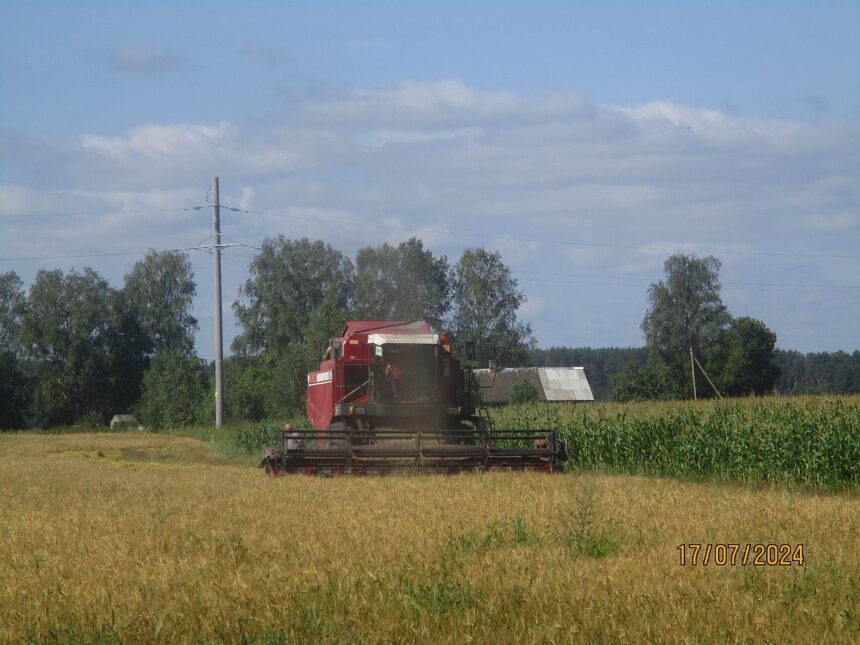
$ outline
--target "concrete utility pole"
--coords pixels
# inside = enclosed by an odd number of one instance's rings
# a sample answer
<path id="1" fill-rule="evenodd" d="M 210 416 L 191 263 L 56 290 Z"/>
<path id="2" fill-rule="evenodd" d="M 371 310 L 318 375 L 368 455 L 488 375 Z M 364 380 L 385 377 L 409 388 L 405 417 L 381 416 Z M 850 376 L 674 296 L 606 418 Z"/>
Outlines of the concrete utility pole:
<path id="1" fill-rule="evenodd" d="M 215 420 L 216 428 L 221 428 L 223 423 L 223 350 L 222 317 L 221 263 L 220 253 L 221 249 L 219 182 L 218 177 L 213 177 L 212 191 L 213 195 L 213 247 L 214 269 L 215 329 Z"/>
<path id="2" fill-rule="evenodd" d="M 697 400 L 696 380 L 695 371 L 694 357 L 693 353 L 693 349 L 691 346 L 689 349 L 690 355 L 690 359 L 691 371 L 693 394 L 694 400 Z"/>

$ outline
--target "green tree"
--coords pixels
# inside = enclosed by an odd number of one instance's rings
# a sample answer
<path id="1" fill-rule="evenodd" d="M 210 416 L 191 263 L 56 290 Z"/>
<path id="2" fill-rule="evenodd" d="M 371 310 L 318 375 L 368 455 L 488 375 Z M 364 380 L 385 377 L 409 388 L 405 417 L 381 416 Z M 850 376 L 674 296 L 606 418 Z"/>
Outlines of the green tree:
<path id="1" fill-rule="evenodd" d="M 127 301 L 127 290 L 111 290 L 110 303 L 111 316 L 109 324 L 107 381 L 106 388 L 110 393 L 111 413 L 122 413 L 129 412 L 139 399 L 143 374 L 149 365 L 152 349 L 151 338 L 144 329 L 136 307 L 129 305 Z"/>
<path id="2" fill-rule="evenodd" d="M 13 271 L 0 274 L 0 353 L 17 353 L 19 348 L 18 336 L 20 328 L 20 318 L 25 302 L 23 284 L 18 275 Z"/>
<path id="3" fill-rule="evenodd" d="M 318 360 L 328 345 L 330 339 L 341 334 L 349 317 L 348 310 L 334 303 L 331 298 L 327 298 L 310 315 L 304 335 L 304 344 L 308 353 L 308 360 Z"/>
<path id="4" fill-rule="evenodd" d="M 456 345 L 463 348 L 465 342 L 475 342 L 476 358 L 480 364 L 492 359 L 506 366 L 518 366 L 524 364 L 527 358 L 527 353 L 535 344 L 530 325 L 519 321 L 517 317 L 517 310 L 526 300 L 526 296 L 518 287 L 517 279 L 513 278 L 509 267 L 503 263 L 500 253 L 477 248 L 465 250 L 454 269 L 453 281 L 454 307 L 451 325 Z"/>
<path id="5" fill-rule="evenodd" d="M 20 317 L 25 301 L 21 280 L 15 272 L 0 273 L 0 429 L 24 427 L 26 410 L 30 396 L 30 380 L 26 378 L 21 366 L 19 341 Z"/>
<path id="6" fill-rule="evenodd" d="M 690 375 L 688 368 L 690 347 L 700 357 L 705 356 L 705 350 L 717 340 L 726 328 L 731 319 L 721 300 L 719 276 L 720 261 L 713 257 L 699 258 L 695 256 L 677 254 L 668 258 L 664 265 L 665 279 L 651 285 L 648 291 L 649 305 L 642 327 L 648 349 L 669 366 L 677 380 L 687 392 L 691 391 Z"/>
<path id="7" fill-rule="evenodd" d="M 643 365 L 634 363 L 628 364 L 626 368 L 610 377 L 612 388 L 612 399 L 619 402 L 649 400 L 668 400 L 680 396 L 680 387 L 671 369 L 656 356 Z"/>
<path id="8" fill-rule="evenodd" d="M 243 331 L 234 341 L 233 348 L 237 351 L 249 354 L 265 351 L 286 352 L 292 343 L 304 343 L 307 329 L 313 312 L 324 304 L 331 309 L 345 311 L 349 309 L 354 278 L 353 266 L 350 260 L 327 244 L 320 241 L 312 242 L 306 239 L 292 241 L 282 236 L 264 239 L 261 250 L 250 264 L 250 277 L 240 290 L 240 299 L 232 305 Z"/>
<path id="9" fill-rule="evenodd" d="M 349 259 L 323 242 L 311 242 L 306 239 L 295 241 L 280 237 L 264 240 L 261 251 L 251 263 L 251 277 L 240 290 L 240 300 L 233 305 L 244 332 L 234 341 L 233 346 L 240 356 L 255 359 L 238 362 L 240 390 L 232 397 L 227 395 L 228 409 L 231 399 L 236 407 L 231 415 L 244 409 L 255 415 L 276 416 L 299 413 L 304 410 L 306 376 L 332 336 L 339 334 L 347 318 L 354 280 L 353 266 Z"/>
<path id="10" fill-rule="evenodd" d="M 205 369 L 200 360 L 179 350 L 172 350 L 155 354 L 148 369 L 144 374 L 141 399 L 137 409 L 138 416 L 144 424 L 157 429 L 182 427 L 203 420 L 201 417 L 203 408 L 212 402 L 208 395 L 209 387 Z"/>
<path id="11" fill-rule="evenodd" d="M 400 318 L 399 313 L 392 313 L 400 307 L 396 283 L 396 276 L 400 259 L 398 249 L 386 243 L 379 246 L 360 248 L 356 254 L 353 307 L 356 318 L 387 320 Z"/>
<path id="12" fill-rule="evenodd" d="M 25 427 L 27 410 L 32 389 L 31 381 L 26 377 L 16 356 L 12 353 L 2 352 L 0 356 L 0 429 L 17 429 Z"/>
<path id="13" fill-rule="evenodd" d="M 715 342 L 707 355 L 707 368 L 723 395 L 741 396 L 751 394 L 762 394 L 772 391 L 779 377 L 779 369 L 775 362 L 775 352 L 776 336 L 763 322 L 747 317 L 740 317 L 732 321 Z"/>
<path id="14" fill-rule="evenodd" d="M 390 320 L 401 319 L 411 320 L 420 319 L 426 320 L 438 330 L 451 305 L 451 291 L 447 256 L 436 258 L 429 250 L 425 250 L 421 241 L 415 237 L 395 247 L 385 244 L 375 247 L 367 247 L 359 250 L 356 257 L 356 279 L 354 309 L 356 317 L 368 319 Z"/>
<path id="15" fill-rule="evenodd" d="M 225 359 L 224 366 L 224 381 L 229 384 L 224 393 L 225 414 L 229 420 L 246 420 L 257 421 L 267 417 L 267 401 L 272 378 L 271 367 L 265 355 L 244 356 L 240 355 L 234 355 Z"/>
<path id="16" fill-rule="evenodd" d="M 39 272 L 31 286 L 21 320 L 20 338 L 24 355 L 33 361 L 36 379 L 34 402 L 36 416 L 41 423 L 71 423 L 86 416 L 106 420 L 110 412 L 112 395 L 111 354 L 114 338 L 112 334 L 113 308 L 113 293 L 107 282 L 89 267 L 81 273 L 72 271 L 65 275 L 59 270 Z"/>
<path id="17" fill-rule="evenodd" d="M 196 289 L 192 268 L 187 254 L 174 251 L 158 251 L 150 250 L 143 259 L 137 262 L 125 277 L 122 292 L 124 305 L 137 320 L 149 346 L 147 354 L 177 350 L 189 354 L 193 353 L 195 333 L 198 327 L 197 322 L 190 312 Z"/>
<path id="18" fill-rule="evenodd" d="M 262 355 L 254 356 L 255 361 L 251 366 L 251 376 L 258 384 L 259 391 L 263 394 L 263 408 L 266 418 L 302 415 L 305 411 L 305 406 L 308 372 L 317 366 L 328 343 L 332 337 L 340 335 L 347 319 L 347 312 L 327 299 L 311 313 L 303 338 L 292 341 L 285 347 L 276 352 L 267 352 Z"/>

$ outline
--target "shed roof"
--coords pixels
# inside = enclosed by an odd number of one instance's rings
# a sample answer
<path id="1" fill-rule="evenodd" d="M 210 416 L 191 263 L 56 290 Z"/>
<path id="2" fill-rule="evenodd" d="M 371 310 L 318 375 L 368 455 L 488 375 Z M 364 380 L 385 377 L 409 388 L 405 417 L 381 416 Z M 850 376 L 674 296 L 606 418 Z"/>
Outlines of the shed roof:
<path id="1" fill-rule="evenodd" d="M 488 388 L 481 391 L 483 399 L 486 403 L 506 403 L 510 402 L 514 387 L 525 379 L 535 386 L 540 400 L 562 402 L 593 401 L 594 397 L 582 367 L 563 367 L 559 368 L 530 367 L 526 368 L 510 368 L 498 370 L 494 379 L 491 371 L 487 369 L 474 370 L 480 385 Z"/>
<path id="2" fill-rule="evenodd" d="M 584 401 L 593 401 L 594 397 L 584 371 L 584 367 L 556 367 L 538 368 L 547 401 L 565 401 L 569 400 Z"/>

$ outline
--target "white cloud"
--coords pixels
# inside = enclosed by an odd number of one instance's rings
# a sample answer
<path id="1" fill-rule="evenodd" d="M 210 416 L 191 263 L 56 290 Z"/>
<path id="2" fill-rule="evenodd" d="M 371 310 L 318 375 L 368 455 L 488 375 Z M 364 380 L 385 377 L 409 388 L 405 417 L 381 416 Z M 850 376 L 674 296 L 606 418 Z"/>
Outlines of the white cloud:
<path id="1" fill-rule="evenodd" d="M 180 208 L 202 204 L 211 176 L 221 176 L 222 202 L 254 213 L 222 213 L 224 232 L 249 243 L 272 234 L 321 238 L 350 255 L 362 245 L 402 241 L 417 232 L 427 246 L 455 261 L 463 248 L 482 244 L 501 250 L 506 261 L 517 269 L 639 278 L 643 288 L 605 286 L 596 278 L 574 286 L 531 281 L 521 283 L 535 302 L 553 302 L 553 307 L 528 309 L 535 316 L 569 318 L 569 329 L 535 319 L 542 343 L 627 344 L 639 342 L 643 295 L 649 281 L 658 279 L 666 254 L 679 250 L 720 256 L 728 274 L 753 273 L 760 282 L 787 283 L 796 271 L 811 271 L 789 256 L 719 255 L 723 252 L 856 254 L 859 247 L 856 207 L 860 200 L 860 126 L 851 120 L 810 123 L 743 118 L 724 112 L 659 102 L 638 106 L 603 106 L 574 91 L 529 97 L 506 91 L 484 91 L 451 80 L 312 94 L 265 119 L 204 124 L 145 124 L 114 137 L 93 133 L 63 139 L 11 134 L 0 140 L 5 175 L 23 179 L 0 186 L 0 216 L 32 210 L 47 212 Z M 29 248 L 98 250 L 121 247 L 189 245 L 206 235 L 207 213 L 177 211 L 172 213 L 129 215 L 119 219 L 42 219 L 37 237 L 23 223 L 15 239 L 0 235 L 0 257 L 15 255 L 19 244 Z M 840 347 L 860 344 L 856 330 L 843 321 L 860 318 L 858 297 L 850 295 L 824 306 L 815 302 L 823 348 L 835 337 Z M 761 315 L 789 345 L 810 339 L 791 311 L 804 303 L 782 299 Z M 820 279 L 827 279 L 827 267 L 816 266 Z"/>
<path id="2" fill-rule="evenodd" d="M 706 109 L 698 109 L 662 101 L 657 101 L 638 106 L 628 107 L 614 106 L 618 111 L 638 121 L 666 121 L 676 126 L 684 126 L 684 127 L 721 125 L 725 124 L 731 119 L 719 111 Z"/>
<path id="3" fill-rule="evenodd" d="M 0 207 L 2 207 L 2 214 L 8 216 L 21 216 L 31 213 L 43 213 L 55 210 L 62 210 L 64 206 L 62 195 L 34 190 L 22 185 L 10 184 L 0 186 Z"/>
<path id="4" fill-rule="evenodd" d="M 98 202 L 118 211 L 130 211 L 152 209 L 175 209 L 176 205 L 186 202 L 192 202 L 199 197 L 199 190 L 185 188 L 187 189 L 165 190 L 152 189 L 145 191 L 89 191 L 85 190 L 77 191 L 70 191 L 66 194 L 75 196 L 75 197 Z"/>
<path id="5" fill-rule="evenodd" d="M 215 126 L 191 125 L 179 125 L 169 126 L 154 124 L 135 127 L 122 137 L 108 137 L 93 135 L 83 135 L 79 137 L 81 148 L 85 151 L 93 151 L 103 158 L 112 161 L 128 158 L 137 155 L 151 159 L 199 154 L 218 144 L 223 140 L 229 128 L 228 123 L 222 123 Z"/>
<path id="6" fill-rule="evenodd" d="M 369 146 L 373 148 L 380 148 L 387 145 L 398 144 L 424 144 L 434 142 L 450 142 L 467 139 L 473 139 L 482 135 L 482 129 L 472 127 L 470 128 L 440 129 L 434 130 L 376 130 L 370 133 L 366 140 Z"/>

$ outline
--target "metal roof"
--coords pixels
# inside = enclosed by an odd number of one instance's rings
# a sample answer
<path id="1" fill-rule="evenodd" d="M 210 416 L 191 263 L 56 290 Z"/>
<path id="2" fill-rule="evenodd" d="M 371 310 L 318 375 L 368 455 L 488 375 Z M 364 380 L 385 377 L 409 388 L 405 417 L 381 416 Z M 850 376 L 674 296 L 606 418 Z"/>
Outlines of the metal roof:
<path id="1" fill-rule="evenodd" d="M 593 401 L 594 397 L 584 371 L 584 367 L 576 367 L 562 368 L 557 367 L 553 368 L 537 368 L 543 386 L 547 401 Z"/>
<path id="2" fill-rule="evenodd" d="M 530 367 L 526 368 L 510 368 L 497 370 L 494 381 L 491 370 L 485 369 L 474 370 L 481 386 L 493 386 L 481 390 L 482 399 L 489 404 L 510 402 L 514 387 L 525 379 L 534 385 L 541 401 L 571 402 L 582 401 L 593 401 L 594 397 L 582 367 L 547 368 L 543 367 Z"/>

